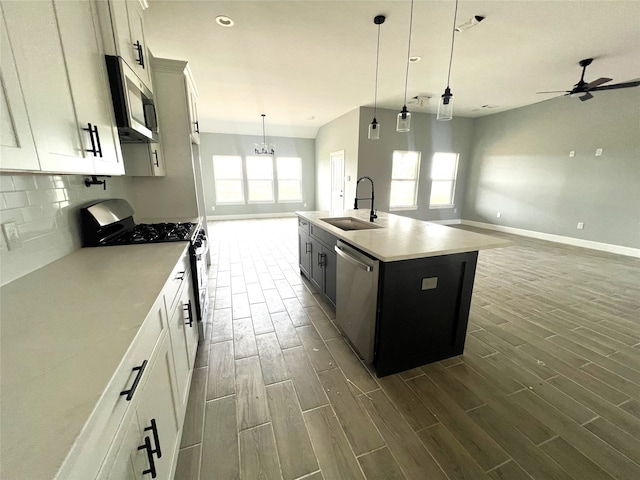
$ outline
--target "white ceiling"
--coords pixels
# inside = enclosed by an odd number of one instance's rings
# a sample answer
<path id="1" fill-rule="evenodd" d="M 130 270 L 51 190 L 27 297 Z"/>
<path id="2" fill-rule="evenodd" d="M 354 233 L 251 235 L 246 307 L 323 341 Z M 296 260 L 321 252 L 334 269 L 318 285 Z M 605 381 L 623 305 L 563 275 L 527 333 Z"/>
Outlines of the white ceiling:
<path id="1" fill-rule="evenodd" d="M 248 0 L 221 1 L 151 0 L 146 19 L 146 38 L 155 56 L 188 60 L 199 90 L 198 108 L 201 131 L 247 134 L 262 134 L 260 113 L 266 113 L 267 136 L 315 137 L 319 127 L 360 106 L 373 106 L 377 29 L 372 19 L 380 13 L 387 17 L 381 28 L 378 106 L 398 110 L 402 107 L 407 55 L 410 1 Z M 552 98 L 554 94 L 536 95 L 536 91 L 569 90 L 580 79 L 580 59 L 596 58 L 587 70 L 586 81 L 608 76 L 615 83 L 640 79 L 640 0 L 569 1 L 565 0 L 539 1 L 510 0 L 494 1 L 459 0 L 457 25 L 478 14 L 487 17 L 482 23 L 456 36 L 451 81 L 456 116 L 476 117 L 528 105 Z M 422 61 L 409 65 L 408 98 L 419 95 L 433 96 L 427 109 L 409 103 L 409 111 L 436 113 L 438 99 L 446 85 L 455 0 L 415 0 L 411 55 L 422 56 Z M 231 16 L 236 25 L 227 29 L 214 23 L 217 15 Z M 481 108 L 485 105 L 498 105 L 493 109 Z M 607 90 L 593 95 L 608 95 Z"/>

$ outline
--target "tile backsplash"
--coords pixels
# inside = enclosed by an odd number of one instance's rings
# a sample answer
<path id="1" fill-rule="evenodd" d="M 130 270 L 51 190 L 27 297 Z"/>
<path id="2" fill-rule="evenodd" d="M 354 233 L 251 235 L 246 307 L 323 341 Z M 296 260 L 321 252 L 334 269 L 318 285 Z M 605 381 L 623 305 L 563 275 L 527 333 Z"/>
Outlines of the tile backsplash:
<path id="1" fill-rule="evenodd" d="M 94 200 L 106 198 L 128 198 L 128 178 L 122 177 L 107 178 L 107 187 L 105 191 L 101 185 L 86 187 L 84 183 L 86 175 L 65 175 L 19 174 L 0 174 L 0 223 L 16 222 L 22 246 L 9 250 L 4 232 L 0 233 L 0 280 L 2 285 L 44 266 L 80 248 L 81 242 L 79 223 L 79 209 Z"/>

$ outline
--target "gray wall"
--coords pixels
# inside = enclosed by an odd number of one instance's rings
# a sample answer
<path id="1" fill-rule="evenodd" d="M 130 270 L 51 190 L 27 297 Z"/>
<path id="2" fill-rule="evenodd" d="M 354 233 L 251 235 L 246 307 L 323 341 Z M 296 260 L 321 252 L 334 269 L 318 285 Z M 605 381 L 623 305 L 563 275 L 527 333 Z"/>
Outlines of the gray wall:
<path id="1" fill-rule="evenodd" d="M 315 172 L 316 178 L 316 210 L 331 210 L 331 175 L 330 154 L 337 151 L 344 150 L 345 160 L 345 208 L 351 208 L 355 192 L 355 185 L 357 177 L 359 156 L 358 149 L 358 137 L 359 109 L 355 109 L 321 127 L 316 135 L 316 168 Z"/>
<path id="2" fill-rule="evenodd" d="M 315 210 L 315 185 L 314 181 L 315 159 L 315 139 L 281 137 L 268 137 L 268 141 L 275 144 L 277 156 L 287 156 L 298 157 L 302 158 L 303 194 L 303 201 L 298 203 L 247 204 L 241 205 L 215 205 L 215 185 L 213 171 L 213 155 L 238 155 L 244 157 L 253 153 L 254 144 L 262 142 L 262 137 L 257 136 L 211 133 L 201 133 L 200 151 L 206 208 L 206 215 L 234 215 L 287 213 L 299 210 Z"/>
<path id="3" fill-rule="evenodd" d="M 590 100 L 582 103 L 578 98 L 561 97 L 530 106 L 476 119 L 473 152 L 463 211 L 464 219 L 635 248 L 640 248 L 640 88 L 599 92 Z M 584 230 L 576 230 L 577 222 L 584 222 Z M 604 149 L 601 157 L 594 156 L 597 148 Z M 573 149 L 575 157 L 568 157 Z"/>
<path id="4" fill-rule="evenodd" d="M 468 168 L 474 127 L 472 119 L 459 117 L 447 122 L 438 122 L 435 115 L 423 113 L 411 113 L 411 131 L 407 133 L 396 133 L 396 120 L 398 111 L 392 110 L 378 109 L 377 118 L 381 125 L 380 139 L 376 141 L 368 140 L 368 126 L 373 117 L 373 109 L 362 107 L 360 111 L 359 138 L 359 158 L 357 172 L 358 177 L 365 175 L 372 177 L 375 183 L 376 209 L 389 212 L 390 191 L 392 168 L 392 156 L 394 150 L 421 151 L 421 163 L 418 187 L 418 210 L 394 210 L 394 214 L 401 215 L 423 220 L 439 220 L 460 218 L 465 192 L 465 180 Z M 460 153 L 459 164 L 453 208 L 429 209 L 431 160 L 434 152 L 440 151 Z"/>

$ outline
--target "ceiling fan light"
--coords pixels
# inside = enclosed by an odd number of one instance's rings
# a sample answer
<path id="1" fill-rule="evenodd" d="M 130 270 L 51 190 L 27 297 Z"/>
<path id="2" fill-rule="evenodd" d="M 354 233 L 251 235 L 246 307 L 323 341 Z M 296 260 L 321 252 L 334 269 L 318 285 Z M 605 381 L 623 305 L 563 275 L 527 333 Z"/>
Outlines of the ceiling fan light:
<path id="1" fill-rule="evenodd" d="M 402 109 L 400 113 L 398 113 L 397 120 L 397 125 L 396 130 L 401 133 L 410 132 L 410 127 L 411 113 L 407 109 L 406 104 Z"/>
<path id="2" fill-rule="evenodd" d="M 447 87 L 444 93 L 441 97 L 438 107 L 437 116 L 437 121 L 447 121 L 452 120 L 453 116 L 453 96 L 451 92 L 449 87 Z"/>
<path id="3" fill-rule="evenodd" d="M 369 124 L 368 135 L 368 139 L 371 140 L 379 140 L 380 138 L 380 124 L 378 123 L 376 118 L 373 118 L 373 121 Z"/>

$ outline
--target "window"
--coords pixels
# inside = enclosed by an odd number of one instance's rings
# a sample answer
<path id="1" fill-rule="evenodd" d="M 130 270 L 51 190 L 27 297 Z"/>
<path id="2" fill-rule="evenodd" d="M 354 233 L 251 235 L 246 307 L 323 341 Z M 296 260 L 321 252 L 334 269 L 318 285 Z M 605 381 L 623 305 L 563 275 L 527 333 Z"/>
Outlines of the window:
<path id="1" fill-rule="evenodd" d="M 301 158 L 295 157 L 278 157 L 276 163 L 277 168 L 278 188 L 278 202 L 298 202 L 302 201 L 302 177 Z"/>
<path id="2" fill-rule="evenodd" d="M 431 171 L 431 179 L 432 181 L 430 199 L 430 207 L 453 206 L 454 196 L 459 154 L 453 153 L 436 152 L 433 157 Z"/>
<path id="3" fill-rule="evenodd" d="M 418 180 L 420 165 L 421 152 L 413 151 L 394 151 L 393 154 L 391 187 L 390 196 L 390 209 L 413 209 L 417 208 L 417 202 Z"/>
<path id="4" fill-rule="evenodd" d="M 248 199 L 249 203 L 270 203 L 274 202 L 273 180 L 273 157 L 269 156 L 247 156 L 246 163 Z"/>
<path id="5" fill-rule="evenodd" d="M 214 155 L 213 159 L 216 201 L 217 204 L 233 204 L 244 203 L 242 160 L 240 156 L 220 156 Z"/>

